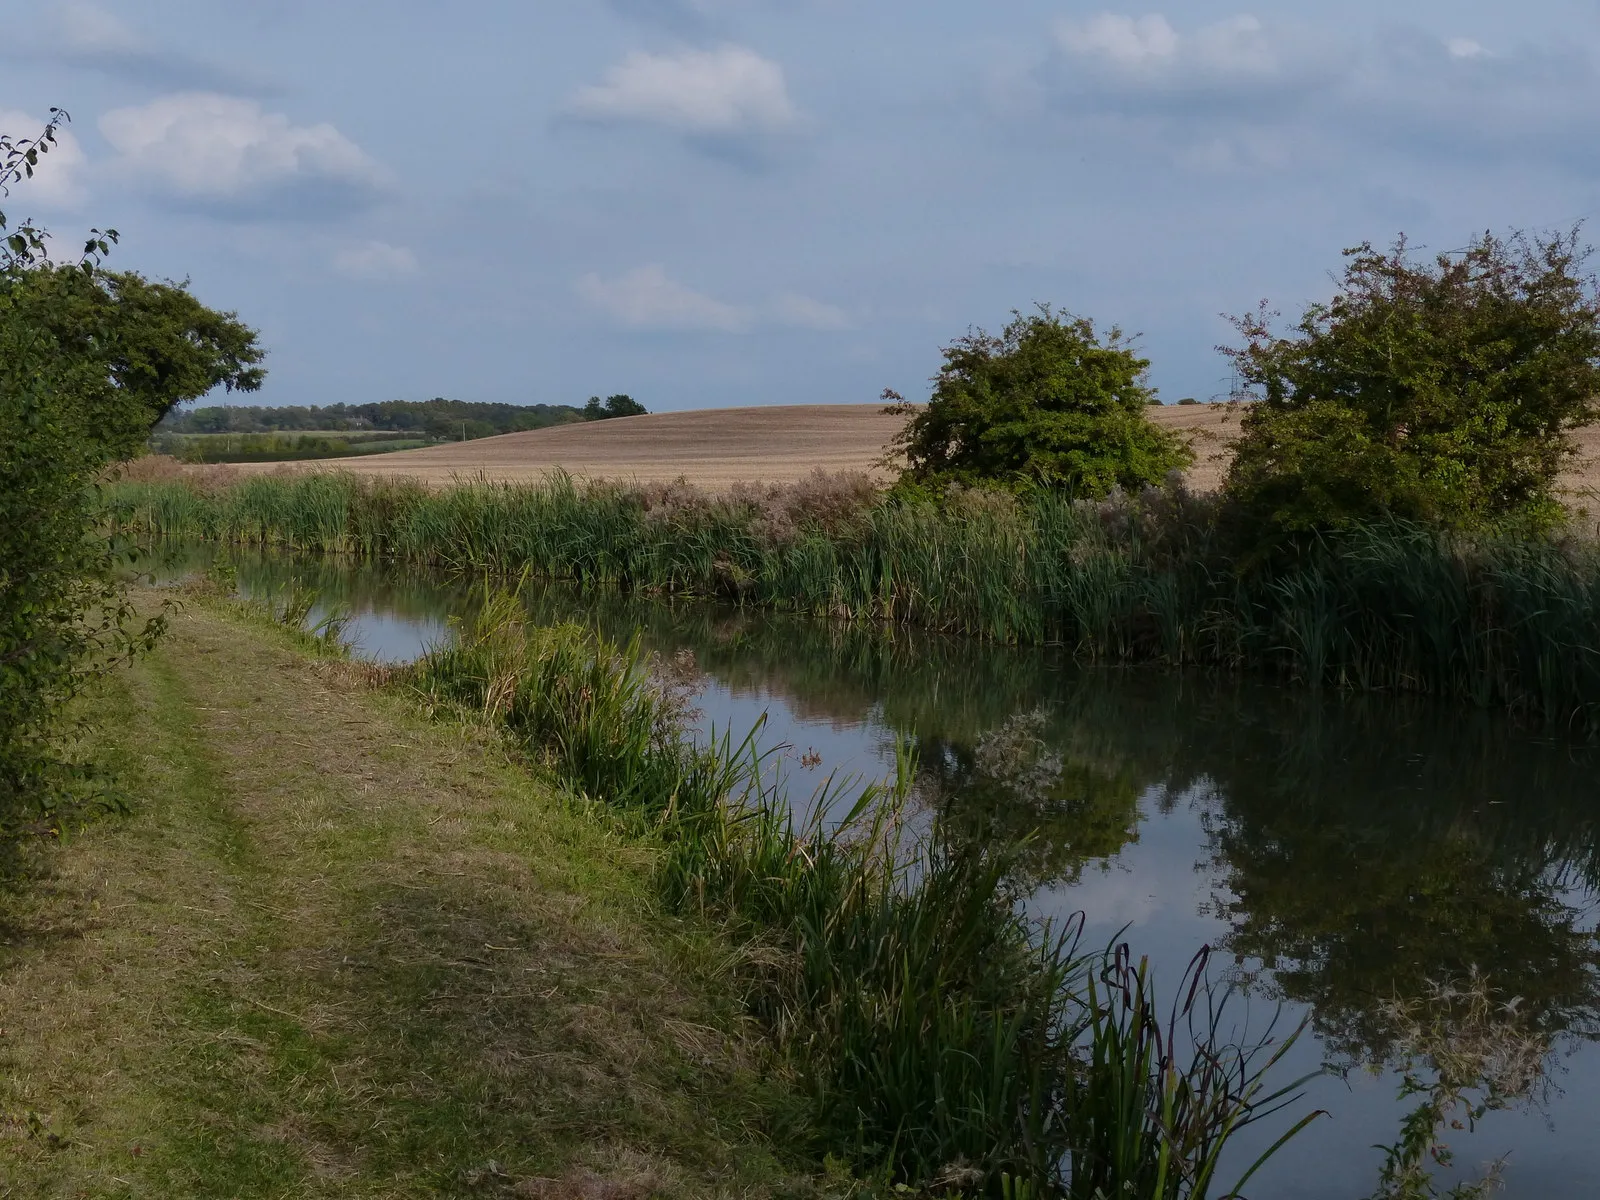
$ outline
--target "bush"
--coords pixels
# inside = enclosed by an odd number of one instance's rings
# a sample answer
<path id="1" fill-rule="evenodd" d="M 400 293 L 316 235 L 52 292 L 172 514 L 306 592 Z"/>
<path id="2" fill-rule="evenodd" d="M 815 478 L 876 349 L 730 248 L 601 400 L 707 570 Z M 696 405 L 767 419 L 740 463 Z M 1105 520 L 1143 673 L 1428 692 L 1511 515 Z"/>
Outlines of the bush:
<path id="1" fill-rule="evenodd" d="M 156 632 L 159 627 L 136 628 L 115 576 L 117 557 L 110 542 L 94 534 L 98 508 L 93 480 L 105 462 L 101 446 L 86 436 L 73 405 L 85 389 L 85 364 L 58 354 L 53 339 L 18 318 L 11 296 L 19 282 L 11 273 L 0 273 L 0 828 L 48 806 L 43 801 L 63 783 L 54 750 L 59 712 L 91 676 Z"/>
<path id="2" fill-rule="evenodd" d="M 1553 488 L 1562 463 L 1572 450 L 1569 430 L 1592 419 L 1594 399 L 1600 392 L 1600 303 L 1575 234 L 1476 238 L 1464 251 L 1417 263 L 1402 238 L 1386 253 L 1365 244 L 1346 252 L 1345 274 L 1332 301 L 1310 306 L 1287 337 L 1275 335 L 1266 310 L 1236 320 L 1245 344 L 1227 351 L 1258 402 L 1249 406 L 1225 489 L 1251 529 L 1271 538 L 1349 527 L 1376 519 L 1397 518 L 1443 529 L 1547 528 L 1562 519 Z"/>
<path id="3" fill-rule="evenodd" d="M 157 419 L 175 403 L 198 396 L 218 383 L 251 389 L 261 380 L 255 334 L 230 315 L 203 308 L 184 288 L 99 269 L 116 232 L 94 231 L 78 264 L 62 267 L 47 261 L 43 232 L 25 223 L 0 241 L 0 828 L 50 809 L 67 768 L 58 755 L 63 709 L 84 684 L 157 637 L 162 622 L 138 620 L 125 595 L 122 548 L 106 532 L 98 481 L 109 464 L 136 451 Z M 50 151 L 62 113 L 35 139 L 17 141 L 0 134 L 0 196 Z"/>
<path id="4" fill-rule="evenodd" d="M 905 477 L 910 483 L 941 486 L 950 482 L 1015 488 L 1033 485 L 1057 489 L 1075 497 L 1101 498 L 1116 487 L 1132 491 L 1161 483 L 1170 472 L 1188 465 L 1194 456 L 1177 436 L 1150 423 L 1144 410 L 1155 395 L 1145 382 L 1149 361 L 1137 355 L 1118 328 L 1101 337 L 1090 322 L 1041 305 L 1034 314 L 1017 313 L 998 337 L 978 329 L 943 349 L 944 363 L 925 409 L 898 408 L 912 416 L 895 445 L 907 458 Z"/>

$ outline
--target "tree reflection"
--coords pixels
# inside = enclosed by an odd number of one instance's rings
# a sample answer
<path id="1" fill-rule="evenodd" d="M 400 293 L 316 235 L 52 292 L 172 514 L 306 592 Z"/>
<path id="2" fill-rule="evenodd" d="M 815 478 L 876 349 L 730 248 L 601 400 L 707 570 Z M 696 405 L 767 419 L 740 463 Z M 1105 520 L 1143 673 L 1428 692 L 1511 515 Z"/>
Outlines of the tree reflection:
<path id="1" fill-rule="evenodd" d="M 1104 773 L 1081 762 L 1067 760 L 1046 741 L 1046 714 L 1039 711 L 1020 714 L 969 744 L 935 737 L 920 739 L 917 796 L 934 812 L 940 837 L 959 844 L 1013 846 L 1012 883 L 1025 893 L 1045 885 L 1076 883 L 1088 861 L 1109 859 L 1137 838 L 1140 821 L 1139 788 L 1131 771 Z"/>
<path id="2" fill-rule="evenodd" d="M 1559 856 L 1559 837 L 1500 839 L 1501 820 L 1389 791 L 1348 794 L 1312 788 L 1296 803 L 1284 804 L 1274 790 L 1235 787 L 1206 816 L 1218 883 L 1217 910 L 1232 926 L 1225 945 L 1243 962 L 1256 961 L 1273 970 L 1273 988 L 1287 998 L 1313 1006 L 1315 1027 L 1335 1057 L 1349 1063 L 1393 1060 L 1408 1053 L 1392 1018 L 1393 1002 L 1423 998 L 1442 981 L 1480 975 L 1504 1001 L 1517 997 L 1518 1024 L 1531 1033 L 1595 1036 L 1600 985 L 1600 946 L 1590 925 L 1592 895 L 1570 859 Z M 1527 803 L 1518 814 L 1526 823 L 1540 820 L 1537 803 Z"/>

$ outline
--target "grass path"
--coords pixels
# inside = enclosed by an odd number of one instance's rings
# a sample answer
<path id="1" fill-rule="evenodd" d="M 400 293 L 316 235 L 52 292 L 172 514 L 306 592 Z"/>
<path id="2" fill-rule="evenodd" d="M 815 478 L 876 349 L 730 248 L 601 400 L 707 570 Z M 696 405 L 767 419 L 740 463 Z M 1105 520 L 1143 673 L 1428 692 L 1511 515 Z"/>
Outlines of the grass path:
<path id="1" fill-rule="evenodd" d="M 785 1101 L 744 1056 L 733 1017 L 714 1000 L 712 948 L 651 914 L 640 852 L 515 767 L 466 728 L 423 721 L 402 699 L 364 689 L 352 667 L 309 658 L 275 631 L 191 604 L 164 645 L 95 701 L 101 752 L 115 766 L 133 811 L 14 865 L 12 885 L 0 900 L 0 1197 L 46 1197 L 757 1196 L 801 1191 L 753 1129 L 774 1127 Z"/>

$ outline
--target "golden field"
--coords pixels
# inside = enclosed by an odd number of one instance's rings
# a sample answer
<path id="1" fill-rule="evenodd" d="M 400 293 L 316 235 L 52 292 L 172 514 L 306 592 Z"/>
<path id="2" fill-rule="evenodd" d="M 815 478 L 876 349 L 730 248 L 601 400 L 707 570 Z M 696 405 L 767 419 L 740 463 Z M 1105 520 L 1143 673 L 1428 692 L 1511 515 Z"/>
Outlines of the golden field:
<path id="1" fill-rule="evenodd" d="M 582 478 L 666 482 L 680 478 L 712 491 L 740 482 L 792 482 L 815 470 L 869 472 L 887 480 L 890 474 L 878 465 L 905 418 L 885 414 L 880 404 L 767 406 L 671 412 L 561 426 L 420 449 L 344 459 L 234 465 L 231 470 L 248 473 L 294 470 L 342 470 L 361 475 L 404 476 L 439 485 L 458 477 L 483 477 L 496 481 L 532 481 L 557 468 Z M 1220 485 L 1230 456 L 1229 443 L 1238 430 L 1239 411 L 1226 403 L 1151 407 L 1151 420 L 1188 436 L 1198 458 L 1188 477 L 1195 490 L 1212 491 Z M 1579 431 L 1580 456 L 1565 480 L 1568 491 L 1600 495 L 1600 424 Z"/>

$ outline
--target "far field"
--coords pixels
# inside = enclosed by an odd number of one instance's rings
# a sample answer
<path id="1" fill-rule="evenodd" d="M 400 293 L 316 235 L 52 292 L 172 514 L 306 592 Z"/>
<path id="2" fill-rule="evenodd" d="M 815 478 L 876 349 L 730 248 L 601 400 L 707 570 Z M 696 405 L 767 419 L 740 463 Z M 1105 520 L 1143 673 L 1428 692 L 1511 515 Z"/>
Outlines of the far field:
<path id="1" fill-rule="evenodd" d="M 482 476 L 495 481 L 530 481 L 558 468 L 577 476 L 667 483 L 680 477 L 712 491 L 740 481 L 792 482 L 819 468 L 829 471 L 863 471 L 889 477 L 878 464 L 905 418 L 885 415 L 881 404 L 772 406 L 674 412 L 565 425 L 379 455 L 288 464 L 239 464 L 234 469 L 247 472 L 338 469 L 364 475 L 402 476 L 443 484 L 458 476 Z M 1198 455 L 1188 481 L 1199 491 L 1219 487 L 1229 460 L 1228 442 L 1238 432 L 1238 412 L 1226 403 L 1152 407 L 1151 419 L 1188 436 Z M 1580 460 L 1568 474 L 1565 485 L 1574 493 L 1600 492 L 1600 424 L 1579 431 Z"/>

